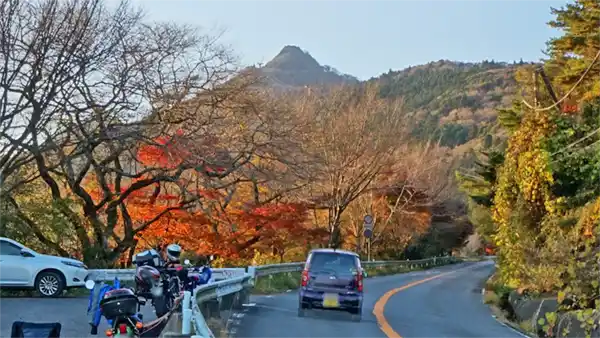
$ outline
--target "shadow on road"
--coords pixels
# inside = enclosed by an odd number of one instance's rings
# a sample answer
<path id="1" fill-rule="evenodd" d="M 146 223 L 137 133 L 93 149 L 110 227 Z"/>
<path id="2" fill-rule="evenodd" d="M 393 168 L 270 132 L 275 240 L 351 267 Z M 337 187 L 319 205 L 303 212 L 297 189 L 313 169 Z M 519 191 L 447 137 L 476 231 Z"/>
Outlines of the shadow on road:
<path id="1" fill-rule="evenodd" d="M 316 319 L 316 320 L 325 321 L 350 322 L 354 322 L 352 320 L 352 316 L 349 312 L 332 310 L 310 309 L 305 311 L 305 318 Z M 361 322 L 369 322 L 376 323 L 376 321 L 372 319 L 365 319 L 364 316 Z M 295 316 L 295 310 L 294 313 Z"/>

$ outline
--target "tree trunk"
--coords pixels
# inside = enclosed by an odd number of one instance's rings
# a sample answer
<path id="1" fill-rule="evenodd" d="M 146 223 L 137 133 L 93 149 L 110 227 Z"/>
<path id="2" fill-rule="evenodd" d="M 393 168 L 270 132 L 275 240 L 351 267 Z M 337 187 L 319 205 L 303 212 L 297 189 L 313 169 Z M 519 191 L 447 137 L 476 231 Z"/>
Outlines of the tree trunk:
<path id="1" fill-rule="evenodd" d="M 128 266 L 132 266 L 132 262 L 138 242 L 138 240 L 134 240 L 134 242 L 132 246 L 129 250 L 128 258 L 127 260 L 127 264 Z"/>
<path id="2" fill-rule="evenodd" d="M 341 247 L 342 241 L 341 230 L 339 224 L 339 223 L 333 228 L 333 230 L 330 235 L 329 246 L 329 248 L 333 248 L 336 249 Z"/>
<path id="3" fill-rule="evenodd" d="M 341 215 L 342 209 L 337 206 L 336 207 L 329 209 L 329 235 L 328 248 L 340 248 L 342 243 L 341 229 Z"/>
<path id="4" fill-rule="evenodd" d="M 359 256 L 362 252 L 362 234 L 359 232 L 361 231 L 357 231 L 356 241 L 355 243 L 356 247 L 355 252 L 359 254 Z"/>

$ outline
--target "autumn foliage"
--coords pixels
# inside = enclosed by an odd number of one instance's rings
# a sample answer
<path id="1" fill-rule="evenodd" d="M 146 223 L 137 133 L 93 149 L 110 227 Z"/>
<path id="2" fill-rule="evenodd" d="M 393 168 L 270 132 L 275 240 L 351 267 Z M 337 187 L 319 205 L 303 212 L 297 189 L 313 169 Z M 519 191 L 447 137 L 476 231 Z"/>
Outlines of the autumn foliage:
<path id="1" fill-rule="evenodd" d="M 250 202 L 244 192 L 248 190 L 243 184 L 239 184 L 238 191 L 226 209 L 220 207 L 226 198 L 225 191 L 194 186 L 191 182 L 195 182 L 198 177 L 192 176 L 201 174 L 195 173 L 191 176 L 183 177 L 178 182 L 158 183 L 134 191 L 124 201 L 131 218 L 138 224 L 151 223 L 148 227 L 136 234 L 137 246 L 121 258 L 123 262 L 131 252 L 150 247 L 156 247 L 172 242 L 180 243 L 188 252 L 203 255 L 216 255 L 232 259 L 249 258 L 257 248 L 282 257 L 290 246 L 303 246 L 326 241 L 326 230 L 308 227 L 307 217 L 309 211 L 306 205 L 299 203 L 270 202 L 257 204 Z M 191 149 L 182 132 L 178 131 L 172 137 L 162 136 L 156 139 L 153 144 L 140 147 L 137 156 L 145 167 L 160 168 L 164 170 L 173 170 L 192 157 Z M 87 185 L 94 193 L 94 198 L 99 202 L 102 198 L 101 192 L 94 184 L 94 176 L 89 176 Z M 197 196 L 198 201 L 189 205 L 182 203 L 182 189 Z M 120 188 L 121 192 L 125 192 L 129 187 L 139 181 L 147 179 L 145 175 Z M 212 171 L 210 166 L 206 166 L 206 171 Z M 216 172 L 226 170 L 219 167 Z M 123 228 L 116 228 L 117 233 Z"/>

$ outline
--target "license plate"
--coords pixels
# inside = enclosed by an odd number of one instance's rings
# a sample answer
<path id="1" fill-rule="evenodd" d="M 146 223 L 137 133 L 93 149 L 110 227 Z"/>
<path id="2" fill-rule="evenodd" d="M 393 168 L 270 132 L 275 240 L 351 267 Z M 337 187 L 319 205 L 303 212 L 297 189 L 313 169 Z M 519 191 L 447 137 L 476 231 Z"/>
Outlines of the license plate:
<path id="1" fill-rule="evenodd" d="M 337 294 L 325 294 L 324 296 L 323 303 L 323 307 L 328 308 L 334 308 L 339 307 L 339 298 Z"/>

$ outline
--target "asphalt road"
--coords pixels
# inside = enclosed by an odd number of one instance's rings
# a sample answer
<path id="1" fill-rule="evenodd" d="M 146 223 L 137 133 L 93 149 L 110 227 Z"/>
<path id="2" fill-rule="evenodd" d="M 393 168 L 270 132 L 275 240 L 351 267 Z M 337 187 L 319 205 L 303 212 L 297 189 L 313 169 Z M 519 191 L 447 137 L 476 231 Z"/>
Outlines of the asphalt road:
<path id="1" fill-rule="evenodd" d="M 233 323 L 235 337 L 368 337 L 513 337 L 523 338 L 520 334 L 496 322 L 486 305 L 482 304 L 481 295 L 481 287 L 486 277 L 494 270 L 493 262 L 488 262 L 466 263 L 435 269 L 392 276 L 370 278 L 366 280 L 362 322 L 352 322 L 349 314 L 341 312 L 314 310 L 308 312 L 306 317 L 302 318 L 297 317 L 297 292 L 290 292 L 279 295 L 253 297 L 252 301 Z M 382 323 L 372 311 L 378 301 L 379 307 L 383 306 L 380 315 L 386 323 Z M 387 301 L 379 301 L 390 289 L 397 291 Z M 417 282 L 440 274 L 444 275 L 416 285 Z"/>
<path id="2" fill-rule="evenodd" d="M 12 323 L 15 321 L 40 322 L 58 322 L 62 323 L 61 337 L 105 337 L 104 331 L 109 327 L 104 319 L 98 330 L 98 335 L 94 336 L 90 335 L 90 327 L 88 323 L 87 312 L 88 298 L 61 298 L 57 299 L 35 298 L 0 298 L 0 337 L 10 337 Z M 153 308 L 147 304 L 142 310 L 145 322 L 156 318 Z"/>

